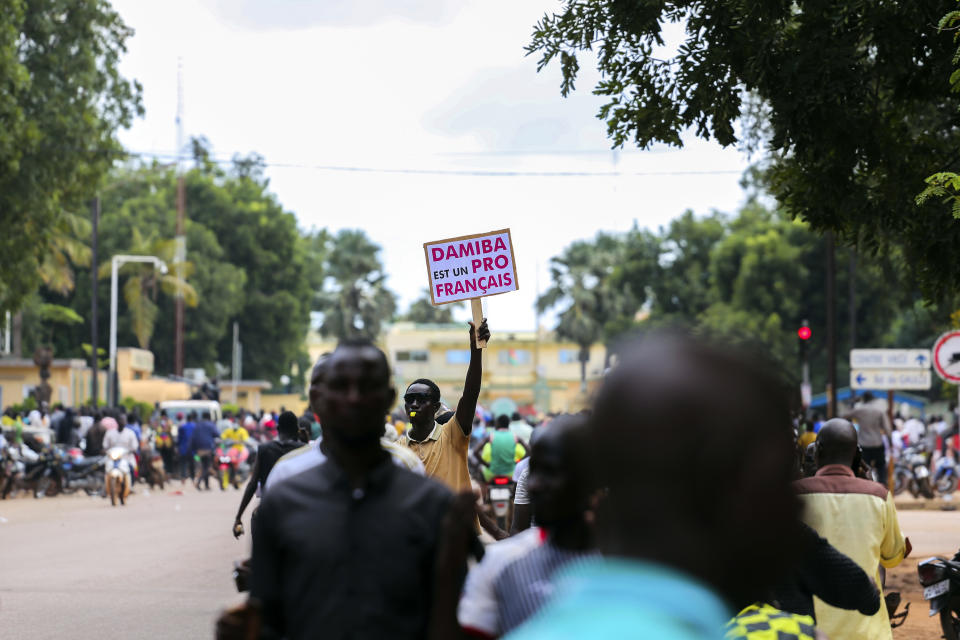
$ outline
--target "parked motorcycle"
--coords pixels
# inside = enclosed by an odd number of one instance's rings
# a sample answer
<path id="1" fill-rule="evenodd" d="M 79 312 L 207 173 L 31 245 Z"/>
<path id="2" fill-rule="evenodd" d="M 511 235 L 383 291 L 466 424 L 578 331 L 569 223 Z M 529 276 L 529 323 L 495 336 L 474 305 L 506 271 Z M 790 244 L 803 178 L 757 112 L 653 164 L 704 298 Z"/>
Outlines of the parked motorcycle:
<path id="1" fill-rule="evenodd" d="M 930 617 L 939 614 L 942 632 L 946 640 L 960 640 L 960 551 L 951 560 L 941 557 L 931 557 L 919 563 L 917 569 L 920 582 L 924 588 L 923 597 L 930 602 Z"/>
<path id="2" fill-rule="evenodd" d="M 60 458 L 59 465 L 62 476 L 63 491 L 68 494 L 82 489 L 89 495 L 104 495 L 104 475 L 106 458 L 102 456 L 90 457 L 84 457 L 79 449 L 70 449 Z"/>
<path id="3" fill-rule="evenodd" d="M 894 494 L 898 495 L 908 489 L 914 497 L 922 497 L 932 499 L 934 494 L 927 453 L 922 446 L 904 448 L 900 459 L 895 463 L 894 476 Z"/>
<path id="4" fill-rule="evenodd" d="M 111 505 L 115 506 L 118 499 L 121 505 L 125 505 L 125 500 L 129 495 L 132 469 L 127 457 L 128 451 L 121 447 L 113 447 L 107 451 L 107 458 L 105 478 L 105 484 L 106 492 L 111 501 Z"/>
<path id="5" fill-rule="evenodd" d="M 958 466 L 951 455 L 945 455 L 940 458 L 935 465 L 933 476 L 933 484 L 937 492 L 941 495 L 948 495 L 952 494 L 957 490 L 958 482 Z"/>

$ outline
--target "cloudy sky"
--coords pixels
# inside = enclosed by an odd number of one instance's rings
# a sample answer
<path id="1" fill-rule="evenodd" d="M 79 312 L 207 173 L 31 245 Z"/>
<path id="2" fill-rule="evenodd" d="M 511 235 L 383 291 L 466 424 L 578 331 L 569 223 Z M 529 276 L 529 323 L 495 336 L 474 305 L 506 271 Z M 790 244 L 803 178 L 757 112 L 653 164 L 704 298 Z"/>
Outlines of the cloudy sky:
<path id="1" fill-rule="evenodd" d="M 536 20 L 561 4 L 552 0 L 496 2 L 471 0 L 171 0 L 164 2 L 112 0 L 125 22 L 136 30 L 121 70 L 143 84 L 146 115 L 120 137 L 131 151 L 171 155 L 176 146 L 177 65 L 183 60 L 184 136 L 205 135 L 219 158 L 256 151 L 266 158 L 272 191 L 304 228 L 362 228 L 380 246 L 391 286 L 404 309 L 427 287 L 423 242 L 504 228 L 512 229 L 521 291 L 488 299 L 486 312 L 493 331 L 535 328 L 535 292 L 548 286 L 550 259 L 572 242 L 600 231 L 628 230 L 634 223 L 654 229 L 685 211 L 734 210 L 744 198 L 738 183 L 748 160 L 742 153 L 687 136 L 685 149 L 610 150 L 603 123 L 594 117 L 601 102 L 589 93 L 596 76 L 587 60 L 576 94 L 564 99 L 559 94 L 559 68 L 536 72 L 536 60 L 523 54 Z"/>

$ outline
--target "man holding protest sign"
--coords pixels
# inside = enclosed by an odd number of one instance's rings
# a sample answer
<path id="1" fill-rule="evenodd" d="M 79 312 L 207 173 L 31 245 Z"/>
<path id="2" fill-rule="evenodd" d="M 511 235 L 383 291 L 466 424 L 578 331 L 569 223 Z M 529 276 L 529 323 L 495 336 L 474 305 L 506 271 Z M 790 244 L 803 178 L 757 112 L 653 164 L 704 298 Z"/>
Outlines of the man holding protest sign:
<path id="1" fill-rule="evenodd" d="M 471 354 L 462 396 L 453 415 L 437 415 L 441 408 L 439 388 L 434 382 L 426 379 L 418 379 L 409 386 L 404 395 L 405 411 L 412 425 L 409 431 L 399 439 L 399 444 L 407 446 L 418 456 L 425 466 L 427 475 L 436 478 L 456 492 L 467 491 L 471 488 L 467 459 L 472 424 L 481 387 L 482 365 L 482 349 L 478 347 L 478 342 L 484 344 L 491 338 L 485 318 L 477 328 L 471 321 L 470 338 Z"/>

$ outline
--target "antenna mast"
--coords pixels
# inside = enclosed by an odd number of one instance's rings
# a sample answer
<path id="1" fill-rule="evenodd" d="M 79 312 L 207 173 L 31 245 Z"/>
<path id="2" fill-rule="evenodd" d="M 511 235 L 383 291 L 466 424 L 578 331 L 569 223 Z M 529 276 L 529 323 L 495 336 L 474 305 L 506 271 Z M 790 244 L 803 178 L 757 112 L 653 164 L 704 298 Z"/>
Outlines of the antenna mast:
<path id="1" fill-rule="evenodd" d="M 185 216 L 185 188 L 182 157 L 184 143 L 183 138 L 183 68 L 182 59 L 178 58 L 177 94 L 176 131 L 176 165 L 177 181 L 176 202 L 177 208 L 174 264 L 176 277 L 178 281 L 175 299 L 175 332 L 174 375 L 182 377 L 184 372 L 184 298 L 181 286 L 184 280 L 184 263 L 186 259 Z"/>

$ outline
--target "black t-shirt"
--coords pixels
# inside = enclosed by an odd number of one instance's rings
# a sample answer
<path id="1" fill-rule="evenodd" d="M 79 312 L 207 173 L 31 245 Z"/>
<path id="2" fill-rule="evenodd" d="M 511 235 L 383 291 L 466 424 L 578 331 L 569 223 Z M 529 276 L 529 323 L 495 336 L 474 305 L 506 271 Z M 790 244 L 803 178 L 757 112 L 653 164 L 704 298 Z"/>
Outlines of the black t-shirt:
<path id="1" fill-rule="evenodd" d="M 282 440 L 276 439 L 259 446 L 257 451 L 258 465 L 258 481 L 262 487 L 264 486 L 269 473 L 280 457 L 291 451 L 306 445 L 297 440 Z"/>

